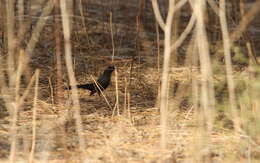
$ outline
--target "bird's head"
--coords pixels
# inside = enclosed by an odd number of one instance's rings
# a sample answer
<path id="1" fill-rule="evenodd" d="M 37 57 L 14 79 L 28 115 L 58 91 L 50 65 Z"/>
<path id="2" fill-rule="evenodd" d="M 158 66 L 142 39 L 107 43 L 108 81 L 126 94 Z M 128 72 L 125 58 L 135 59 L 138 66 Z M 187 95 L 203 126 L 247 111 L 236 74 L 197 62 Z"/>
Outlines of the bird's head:
<path id="1" fill-rule="evenodd" d="M 107 71 L 112 72 L 116 69 L 115 68 L 112 64 L 111 66 L 108 66 L 106 70 Z"/>

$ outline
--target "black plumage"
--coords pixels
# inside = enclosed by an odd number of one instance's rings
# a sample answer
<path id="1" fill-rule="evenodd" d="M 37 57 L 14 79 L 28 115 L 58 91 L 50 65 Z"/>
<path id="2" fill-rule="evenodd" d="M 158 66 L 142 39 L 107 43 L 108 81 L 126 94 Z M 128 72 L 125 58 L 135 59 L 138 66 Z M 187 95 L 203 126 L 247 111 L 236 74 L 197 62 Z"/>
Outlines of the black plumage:
<path id="1" fill-rule="evenodd" d="M 115 68 L 114 66 L 109 66 L 108 68 L 107 66 L 107 70 L 106 68 L 103 73 L 98 79 L 96 82 L 90 83 L 85 84 L 77 85 L 77 88 L 86 89 L 90 91 L 90 96 L 94 95 L 97 92 L 100 96 L 100 91 L 101 91 L 105 90 L 109 85 L 111 80 L 112 71 L 113 72 Z M 71 87 L 68 88 L 71 89 Z"/>

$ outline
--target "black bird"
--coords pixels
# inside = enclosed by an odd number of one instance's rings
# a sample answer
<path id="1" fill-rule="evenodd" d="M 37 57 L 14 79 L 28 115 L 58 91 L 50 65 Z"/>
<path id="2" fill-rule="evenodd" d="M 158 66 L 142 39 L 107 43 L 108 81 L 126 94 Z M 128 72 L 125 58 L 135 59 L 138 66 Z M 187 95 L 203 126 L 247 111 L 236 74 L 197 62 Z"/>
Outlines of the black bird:
<path id="1" fill-rule="evenodd" d="M 94 95 L 97 92 L 100 96 L 100 90 L 102 91 L 106 89 L 109 85 L 111 80 L 112 71 L 113 72 L 115 68 L 114 66 L 110 66 L 106 68 L 103 73 L 98 79 L 96 82 L 85 84 L 78 85 L 76 86 L 77 88 L 86 89 L 90 91 L 90 96 Z M 68 89 L 71 89 L 71 87 L 70 85 Z M 97 86 L 98 84 L 98 88 Z"/>

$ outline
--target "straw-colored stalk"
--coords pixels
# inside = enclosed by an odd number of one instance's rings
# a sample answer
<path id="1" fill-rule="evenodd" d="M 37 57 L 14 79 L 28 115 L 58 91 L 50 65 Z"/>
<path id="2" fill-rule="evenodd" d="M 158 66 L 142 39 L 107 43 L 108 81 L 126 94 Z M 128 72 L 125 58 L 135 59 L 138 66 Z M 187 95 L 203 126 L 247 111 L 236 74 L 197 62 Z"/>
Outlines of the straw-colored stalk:
<path id="1" fill-rule="evenodd" d="M 85 150 L 86 146 L 85 144 L 85 140 L 82 134 L 83 134 L 82 120 L 80 114 L 80 108 L 78 95 L 78 91 L 76 87 L 76 82 L 74 70 L 73 71 L 72 57 L 71 53 L 72 49 L 70 39 L 70 22 L 69 15 L 67 9 L 67 1 L 60 1 L 60 3 L 62 19 L 63 30 L 64 38 L 65 57 L 66 65 L 69 77 L 70 85 L 72 85 L 72 99 L 73 103 L 74 117 L 76 120 L 76 129 L 78 134 L 79 142 L 79 146 L 81 157 L 82 162 L 83 160 L 86 156 Z"/>
<path id="2" fill-rule="evenodd" d="M 168 12 L 165 26 L 164 30 L 165 34 L 164 45 L 165 46 L 164 51 L 164 56 L 162 78 L 161 96 L 160 101 L 160 114 L 161 136 L 160 145 L 162 149 L 166 149 L 167 137 L 167 98 L 168 90 L 169 72 L 169 68 L 171 53 L 171 41 L 172 23 L 174 14 L 174 10 L 175 0 L 170 0 L 169 3 L 169 8 Z"/>
<path id="3" fill-rule="evenodd" d="M 33 109 L 32 126 L 32 143 L 29 159 L 29 163 L 33 163 L 35 150 L 36 142 L 36 130 L 37 122 L 36 124 L 37 109 L 37 105 L 38 93 L 39 79 L 39 75 L 40 71 L 38 70 L 36 70 L 36 80 L 35 84 L 34 97 Z"/>
<path id="4" fill-rule="evenodd" d="M 110 22 L 110 32 L 111 36 L 112 50 L 112 63 L 114 61 L 115 51 L 114 35 L 113 28 L 113 15 L 111 11 L 110 13 L 110 20 L 109 18 Z"/>
<path id="5" fill-rule="evenodd" d="M 223 44 L 224 50 L 224 54 L 226 70 L 227 84 L 228 84 L 229 98 L 230 107 L 232 115 L 233 118 L 232 118 L 234 125 L 236 131 L 239 132 L 241 131 L 239 117 L 237 111 L 237 106 L 235 94 L 235 85 L 233 77 L 232 63 L 231 60 L 231 52 L 230 39 L 229 35 L 227 22 L 226 17 L 226 4 L 225 0 L 220 0 L 220 11 L 219 9 L 220 15 L 220 21 L 222 32 Z"/>

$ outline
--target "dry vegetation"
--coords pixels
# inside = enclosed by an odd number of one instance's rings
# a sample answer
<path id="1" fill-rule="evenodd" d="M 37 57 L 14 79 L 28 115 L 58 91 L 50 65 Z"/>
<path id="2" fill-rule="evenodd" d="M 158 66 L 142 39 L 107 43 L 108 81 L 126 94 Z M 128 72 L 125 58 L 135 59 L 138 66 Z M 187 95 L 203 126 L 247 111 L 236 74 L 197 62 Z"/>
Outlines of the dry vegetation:
<path id="1" fill-rule="evenodd" d="M 147 162 L 163 162 L 167 163 L 184 162 L 260 162 L 260 64 L 260 0 L 254 0 L 168 0 L 123 0 L 73 0 L 43 0 L 39 1 L 23 0 L 0 0 L 0 91 L 0 162 Z M 88 91 L 75 89 L 65 90 L 68 85 L 90 82 L 100 74 L 109 65 L 116 65 L 116 70 L 112 78 L 112 83 L 102 96 L 90 96 Z"/>

